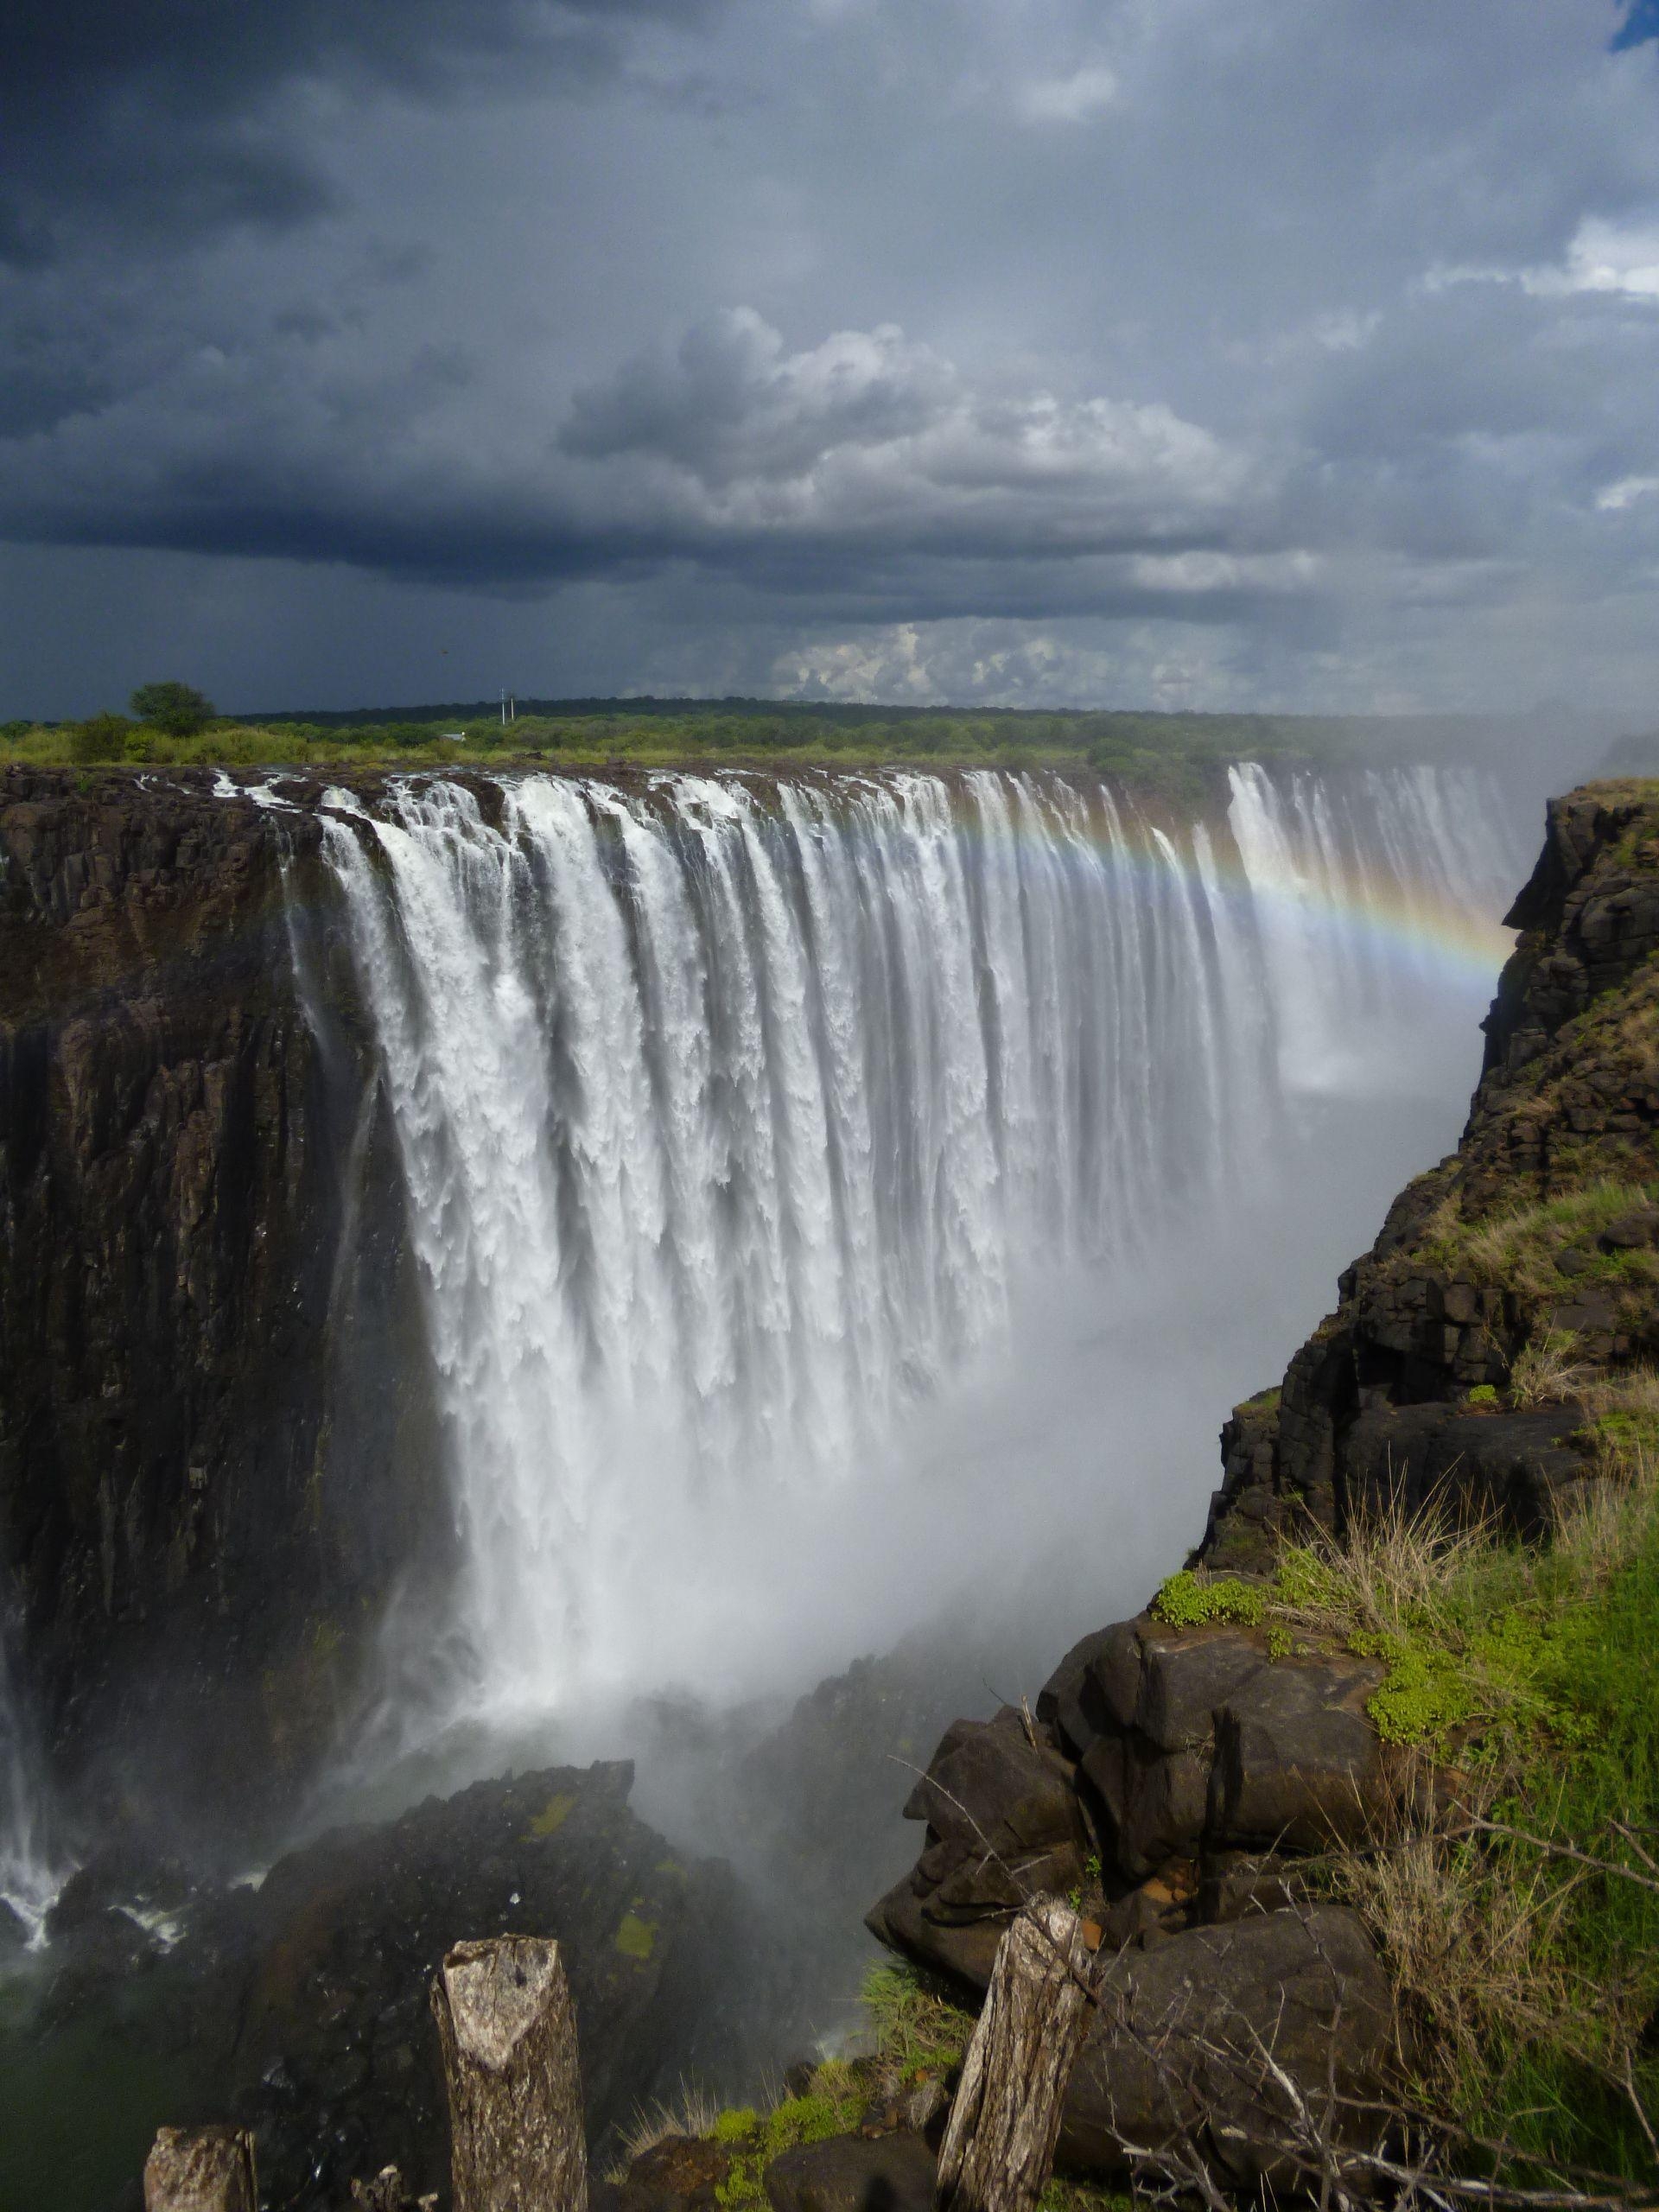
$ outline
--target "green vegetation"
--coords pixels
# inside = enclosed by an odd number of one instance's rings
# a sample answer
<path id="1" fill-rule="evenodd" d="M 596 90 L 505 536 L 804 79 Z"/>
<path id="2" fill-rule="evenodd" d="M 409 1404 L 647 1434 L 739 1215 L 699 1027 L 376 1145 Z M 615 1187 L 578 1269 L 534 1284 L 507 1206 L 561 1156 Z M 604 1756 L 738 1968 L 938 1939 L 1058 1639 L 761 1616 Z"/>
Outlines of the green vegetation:
<path id="1" fill-rule="evenodd" d="M 1452 1214 L 1449 1205 L 1429 1224 L 1422 1255 L 1450 1275 L 1479 1285 L 1502 1287 L 1535 1304 L 1560 1301 L 1579 1283 L 1599 1282 L 1649 1290 L 1659 1282 L 1659 1255 L 1646 1249 L 1602 1249 L 1598 1241 L 1623 1217 L 1659 1202 L 1659 1184 L 1601 1177 L 1547 1198 L 1470 1221 Z"/>
<path id="2" fill-rule="evenodd" d="M 715 2190 L 717 2202 L 728 2212 L 748 2212 L 766 2203 L 764 2174 L 772 2161 L 785 2152 L 849 2132 L 857 2123 L 866 2101 L 851 2069 L 836 2061 L 819 2067 L 806 2094 L 784 2100 L 763 2117 L 750 2107 L 725 2111 L 715 2119 L 712 2139 L 734 2152 L 727 2178 Z"/>
<path id="3" fill-rule="evenodd" d="M 99 715 L 105 752 L 79 753 L 80 723 L 0 723 L 0 758 L 52 765 L 88 760 L 238 767 L 419 767 L 471 762 L 553 762 L 570 767 L 697 766 L 990 766 L 1099 771 L 1168 803 L 1197 804 L 1217 787 L 1228 762 L 1244 757 L 1294 766 L 1467 755 L 1479 748 L 1484 726 L 1472 721 L 1162 713 L 921 709 L 755 700 L 529 702 L 504 726 L 498 704 L 427 707 L 390 713 L 225 718 L 192 686 L 172 683 L 143 685 L 130 701 L 137 722 Z"/>
<path id="4" fill-rule="evenodd" d="M 975 2025 L 974 2016 L 958 2005 L 946 1984 L 907 1964 L 880 1965 L 869 1970 L 861 1988 L 861 2003 L 876 2043 L 878 2060 L 901 2081 L 913 2081 L 930 2073 L 942 2073 L 960 2063 Z"/>
<path id="5" fill-rule="evenodd" d="M 1400 1996 L 1410 2101 L 1451 2116 L 1478 2142 L 1510 2146 L 1490 2162 L 1529 2181 L 1591 2166 L 1647 2189 L 1659 2176 L 1645 2124 L 1659 2109 L 1659 1376 L 1631 1371 L 1586 1387 L 1587 1430 L 1602 1474 L 1542 1549 L 1396 1519 L 1355 1533 L 1347 1542 L 1288 1545 L 1262 1593 L 1265 1618 L 1295 1624 L 1321 1643 L 1379 1657 L 1389 1671 L 1367 1707 L 1384 1739 L 1435 1761 L 1441 1779 L 1433 1791 L 1413 1786 L 1408 1761 L 1395 1821 L 1359 1853 L 1333 1855 L 1325 1876 L 1365 1914 L 1383 1948 Z"/>
<path id="6" fill-rule="evenodd" d="M 216 709 L 202 692 L 179 681 L 152 682 L 137 688 L 129 702 L 131 713 L 141 721 L 173 738 L 192 737 L 206 728 L 216 717 Z"/>
<path id="7" fill-rule="evenodd" d="M 615 1948 L 621 1955 L 638 1961 L 648 1961 L 652 1956 L 655 1948 L 656 1924 L 643 1918 L 637 1911 L 631 1910 L 621 1918 L 615 1938 Z"/>
<path id="8" fill-rule="evenodd" d="M 1149 1610 L 1169 1626 L 1184 1627 L 1224 1622 L 1252 1626 L 1259 1624 L 1266 1618 L 1268 1598 L 1264 1586 L 1234 1576 L 1214 1578 L 1201 1569 L 1183 1571 L 1164 1580 Z"/>

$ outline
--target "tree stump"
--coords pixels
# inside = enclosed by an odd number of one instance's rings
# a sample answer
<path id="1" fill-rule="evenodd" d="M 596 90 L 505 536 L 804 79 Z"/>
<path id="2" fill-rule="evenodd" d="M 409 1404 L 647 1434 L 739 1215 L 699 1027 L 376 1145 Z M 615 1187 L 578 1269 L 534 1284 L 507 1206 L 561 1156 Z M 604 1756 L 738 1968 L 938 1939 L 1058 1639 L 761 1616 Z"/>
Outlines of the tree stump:
<path id="1" fill-rule="evenodd" d="M 1009 1926 L 998 1948 L 983 2008 L 969 2046 L 939 2159 L 936 2205 L 940 2212 L 1033 2212 L 1050 2175 L 1067 2085 L 1087 2031 L 1095 1961 L 1077 1915 L 1056 1897 L 1039 1897 L 1030 1902 Z"/>
<path id="2" fill-rule="evenodd" d="M 588 2179 L 575 2020 L 557 1945 L 550 1940 L 507 1936 L 455 1946 L 431 1985 L 431 2001 L 439 2031 L 451 2119 L 453 2212 L 587 2212 Z"/>
<path id="3" fill-rule="evenodd" d="M 351 2187 L 352 2203 L 358 2212 L 435 2212 L 438 2200 L 435 2193 L 416 2198 L 410 2195 L 397 2166 L 387 2166 L 370 2180 L 353 2179 Z"/>
<path id="4" fill-rule="evenodd" d="M 223 2126 L 187 2130 L 161 2127 L 147 2158 L 143 2173 L 144 2212 L 257 2212 L 257 2201 L 252 2135 L 245 2130 Z"/>

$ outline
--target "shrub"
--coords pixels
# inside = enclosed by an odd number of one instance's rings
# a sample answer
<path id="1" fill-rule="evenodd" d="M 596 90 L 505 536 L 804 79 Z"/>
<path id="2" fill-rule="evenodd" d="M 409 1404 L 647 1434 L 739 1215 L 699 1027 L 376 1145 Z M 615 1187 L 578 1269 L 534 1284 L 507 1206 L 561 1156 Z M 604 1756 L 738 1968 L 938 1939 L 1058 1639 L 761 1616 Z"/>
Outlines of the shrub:
<path id="1" fill-rule="evenodd" d="M 1262 1586 L 1236 1577 L 1209 1578 L 1200 1571 L 1185 1570 L 1169 1578 L 1161 1585 L 1150 1609 L 1157 1618 L 1173 1626 L 1196 1625 L 1215 1622 L 1229 1622 L 1244 1625 L 1257 1625 L 1264 1619 L 1268 1599 Z"/>
<path id="2" fill-rule="evenodd" d="M 124 716 L 106 711 L 73 727 L 70 736 L 70 758 L 80 766 L 118 761 L 125 758 L 126 741 L 131 726 Z"/>
<path id="3" fill-rule="evenodd" d="M 903 2077 L 919 2070 L 944 2069 L 961 2062 L 974 2026 L 974 2017 L 962 2009 L 943 1983 L 907 1965 L 874 1967 L 866 1976 L 861 1989 L 861 2001 L 883 2061 Z"/>
<path id="4" fill-rule="evenodd" d="M 1531 1408 L 1573 1397 L 1592 1371 L 1579 1359 L 1580 1340 L 1572 1330 L 1548 1330 L 1521 1350 L 1511 1368 L 1510 1382 L 1510 1396 L 1518 1407 Z"/>

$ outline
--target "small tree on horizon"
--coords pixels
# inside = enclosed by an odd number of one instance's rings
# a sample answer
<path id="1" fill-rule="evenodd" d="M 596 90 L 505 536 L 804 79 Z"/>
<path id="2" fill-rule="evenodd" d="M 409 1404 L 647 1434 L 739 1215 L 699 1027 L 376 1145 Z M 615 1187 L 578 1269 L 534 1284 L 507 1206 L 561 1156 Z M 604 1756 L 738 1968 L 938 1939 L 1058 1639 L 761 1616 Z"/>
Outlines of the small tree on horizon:
<path id="1" fill-rule="evenodd" d="M 202 692 L 181 682 L 170 680 L 145 683 L 134 690 L 129 702 L 132 713 L 141 721 L 177 738 L 192 735 L 201 730 L 217 715 L 215 706 Z"/>

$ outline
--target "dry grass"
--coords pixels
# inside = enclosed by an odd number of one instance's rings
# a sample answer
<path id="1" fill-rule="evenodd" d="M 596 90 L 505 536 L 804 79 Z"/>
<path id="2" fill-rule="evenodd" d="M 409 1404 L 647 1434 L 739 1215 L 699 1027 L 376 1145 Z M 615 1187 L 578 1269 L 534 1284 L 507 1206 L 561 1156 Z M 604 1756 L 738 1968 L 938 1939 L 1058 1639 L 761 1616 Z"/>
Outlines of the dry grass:
<path id="1" fill-rule="evenodd" d="M 1409 1512 L 1396 1501 L 1380 1512 L 1351 1526 L 1340 1540 L 1320 1530 L 1287 1551 L 1268 1611 L 1291 1627 L 1323 1635 L 1404 1637 L 1440 1610 L 1440 1601 L 1491 1551 L 1494 1529 L 1487 1521 L 1454 1526 L 1433 1511 Z"/>
<path id="2" fill-rule="evenodd" d="M 1328 1878 L 1367 1920 L 1385 1954 L 1397 1996 L 1402 2071 L 1419 2103 L 1497 2130 L 1624 2164 L 1630 2153 L 1614 2140 L 1634 2120 L 1643 2131 L 1656 2094 L 1647 2036 L 1656 2002 L 1653 1900 L 1641 1887 L 1643 1846 L 1659 1821 L 1651 1703 L 1656 1497 L 1659 1497 L 1659 1375 L 1642 1370 L 1600 1380 L 1585 1392 L 1604 1476 L 1567 1505 L 1547 1550 L 1477 1543 L 1394 1516 L 1319 1555 L 1319 1569 L 1340 1588 L 1342 1616 L 1395 1635 L 1446 1637 L 1482 1692 L 1481 1717 L 1453 1769 L 1419 1753 L 1404 1766 L 1393 1808 L 1361 1851 L 1333 1858 Z"/>
<path id="3" fill-rule="evenodd" d="M 1567 1401 L 1580 1395 L 1596 1370 L 1580 1357 L 1580 1338 L 1575 1331 L 1549 1328 L 1529 1342 L 1516 1356 L 1510 1370 L 1509 1388 L 1512 1402 L 1520 1408 L 1529 1408 Z"/>
<path id="4" fill-rule="evenodd" d="M 1604 1176 L 1549 1198 L 1497 1213 L 1477 1223 L 1465 1223 L 1444 1208 L 1430 1225 L 1427 1240 L 1432 1258 L 1465 1279 L 1516 1292 L 1528 1298 L 1541 1300 L 1559 1296 L 1565 1287 L 1555 1263 L 1560 1253 L 1570 1248 L 1594 1249 L 1596 1237 L 1622 1214 L 1652 1203 L 1652 1185 Z"/>
<path id="5" fill-rule="evenodd" d="M 621 2129 L 616 2167 L 606 2178 L 620 2181 L 633 2160 L 671 2137 L 702 2138 L 712 2133 L 721 2109 L 719 2101 L 706 2090 L 682 2080 L 676 2098 L 637 2109 L 632 2120 Z"/>
<path id="6" fill-rule="evenodd" d="M 1366 1920 L 1389 1963 L 1395 2002 L 1399 2061 L 1420 2101 L 1453 2111 L 1464 2105 L 1495 2050 L 1541 2039 L 1575 2042 L 1583 2009 L 1576 1983 L 1561 1963 L 1561 1934 L 1572 1887 L 1552 1880 L 1547 1860 L 1523 1868 L 1512 1853 L 1497 1859 L 1472 1842 L 1459 1814 L 1422 1827 L 1402 1817 L 1394 1833 L 1375 1834 L 1369 1850 L 1333 1859 L 1335 1886 Z M 1497 1785 L 1491 1777 L 1465 1777 L 1459 1803 L 1474 1812 L 1491 1801 Z M 1425 1791 L 1402 1791 L 1400 1803 L 1421 1807 Z"/>

